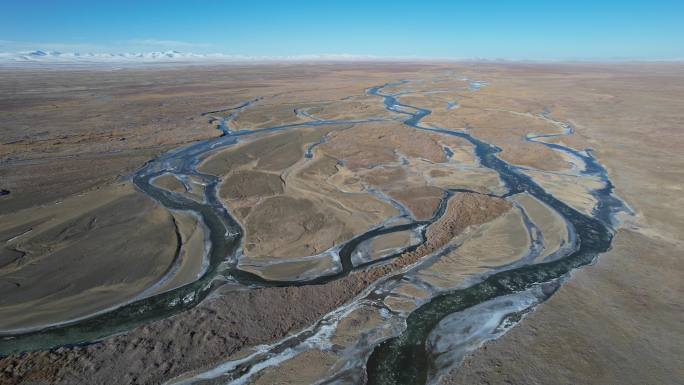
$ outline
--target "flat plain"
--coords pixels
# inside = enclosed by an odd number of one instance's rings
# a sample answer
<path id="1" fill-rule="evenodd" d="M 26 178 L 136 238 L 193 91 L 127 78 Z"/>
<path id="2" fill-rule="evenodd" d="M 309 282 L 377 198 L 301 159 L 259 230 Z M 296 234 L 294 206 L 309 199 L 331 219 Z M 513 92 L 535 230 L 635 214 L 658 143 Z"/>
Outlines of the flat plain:
<path id="1" fill-rule="evenodd" d="M 600 223 L 611 235 L 608 251 L 547 281 L 553 290 L 531 281 L 519 290 L 503 289 L 500 301 L 484 290 L 465 308 L 445 308 L 422 342 L 426 347 L 412 362 L 423 382 L 450 384 L 643 384 L 678 383 L 684 376 L 683 280 L 684 188 L 684 67 L 679 63 L 562 64 L 468 62 L 460 63 L 374 63 L 11 69 L 0 69 L 0 242 L 0 384 L 284 383 L 421 383 L 382 375 L 381 365 L 394 359 L 382 349 L 423 329 L 414 323 L 443 298 L 461 294 L 494 276 L 523 269 L 542 270 L 579 250 L 581 232 L 567 215 Z"/>

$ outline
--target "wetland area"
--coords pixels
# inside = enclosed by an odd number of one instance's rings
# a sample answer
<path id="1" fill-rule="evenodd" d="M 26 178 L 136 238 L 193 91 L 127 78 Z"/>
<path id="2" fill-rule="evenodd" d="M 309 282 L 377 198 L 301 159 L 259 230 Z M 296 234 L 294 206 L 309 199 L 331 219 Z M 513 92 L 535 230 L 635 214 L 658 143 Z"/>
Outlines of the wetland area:
<path id="1" fill-rule="evenodd" d="M 215 65 L 34 69 L 0 68 L 0 125 L 0 293 L 0 384 L 481 384 L 576 383 L 675 384 L 684 379 L 683 266 L 680 255 L 684 242 L 683 188 L 684 66 L 664 63 L 592 64 L 358 62 L 354 63 Z"/>

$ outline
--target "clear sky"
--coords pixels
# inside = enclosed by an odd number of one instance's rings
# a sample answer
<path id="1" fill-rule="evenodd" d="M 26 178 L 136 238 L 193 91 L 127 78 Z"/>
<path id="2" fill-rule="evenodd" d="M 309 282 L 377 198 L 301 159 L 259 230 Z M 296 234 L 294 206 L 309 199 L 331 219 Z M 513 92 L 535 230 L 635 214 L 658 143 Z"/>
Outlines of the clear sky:
<path id="1" fill-rule="evenodd" d="M 559 0 L 379 1 L 252 1 L 124 1 L 67 1 L 0 0 L 0 52 L 42 49 L 70 52 L 144 52 L 174 49 L 185 52 L 234 54 L 256 56 L 284 56 L 310 54 L 352 54 L 394 57 L 542 59 L 665 59 L 684 58 L 684 0 L 633 0 L 611 1 Z"/>

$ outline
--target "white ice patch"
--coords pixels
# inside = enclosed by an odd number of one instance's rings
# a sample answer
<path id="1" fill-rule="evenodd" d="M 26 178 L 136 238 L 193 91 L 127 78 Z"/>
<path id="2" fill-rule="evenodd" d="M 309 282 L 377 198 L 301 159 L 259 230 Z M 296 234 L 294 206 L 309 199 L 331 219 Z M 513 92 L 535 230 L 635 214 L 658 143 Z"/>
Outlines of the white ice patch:
<path id="1" fill-rule="evenodd" d="M 518 322 L 521 316 L 543 300 L 544 296 L 541 292 L 541 287 L 535 287 L 527 291 L 499 297 L 445 317 L 430 334 L 427 340 L 426 348 L 431 356 L 428 384 L 437 384 L 443 375 L 447 374 L 451 370 L 459 366 L 465 356 L 479 348 L 486 342 L 497 338 L 505 333 Z"/>

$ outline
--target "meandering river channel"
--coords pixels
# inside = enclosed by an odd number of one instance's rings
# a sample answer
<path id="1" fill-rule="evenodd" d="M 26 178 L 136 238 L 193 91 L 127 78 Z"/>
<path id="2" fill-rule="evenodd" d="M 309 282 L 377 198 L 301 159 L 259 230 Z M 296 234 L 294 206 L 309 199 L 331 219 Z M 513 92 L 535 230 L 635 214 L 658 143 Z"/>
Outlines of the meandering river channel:
<path id="1" fill-rule="evenodd" d="M 629 210 L 613 193 L 613 186 L 604 167 L 593 157 L 590 150 L 580 151 L 545 140 L 574 133 L 569 124 L 552 120 L 546 111 L 539 115 L 564 129 L 559 134 L 527 135 L 526 140 L 539 143 L 573 158 L 583 167 L 577 173 L 602 180 L 604 187 L 591 192 L 597 203 L 591 215 L 578 211 L 545 190 L 519 167 L 509 164 L 496 155 L 502 150 L 463 131 L 425 125 L 420 122 L 432 112 L 427 109 L 400 103 L 401 92 L 391 93 L 384 90 L 411 84 L 403 81 L 370 88 L 367 93 L 376 97 L 405 124 L 417 130 L 458 137 L 471 143 L 481 165 L 495 171 L 508 190 L 504 198 L 526 192 L 562 216 L 573 241 L 536 264 L 531 262 L 540 254 L 539 245 L 533 243 L 525 257 L 513 263 L 495 268 L 470 280 L 467 286 L 441 291 L 433 291 L 431 296 L 411 313 L 395 314 L 389 309 L 380 309 L 387 324 L 382 332 L 355 350 L 355 355 L 345 367 L 339 368 L 319 383 L 357 383 L 364 380 L 371 384 L 419 384 L 435 382 L 441 374 L 458 364 L 463 356 L 489 339 L 498 337 L 554 292 L 572 270 L 590 263 L 600 254 L 608 250 L 615 230 L 617 212 Z M 239 269 L 238 258 L 243 229 L 218 198 L 219 178 L 198 172 L 197 167 L 209 154 L 255 135 L 310 126 L 353 124 L 382 122 L 388 119 L 342 120 L 321 120 L 301 111 L 296 113 L 313 121 L 250 131 L 230 131 L 230 122 L 240 113 L 259 100 L 255 99 L 235 107 L 206 114 L 218 120 L 222 136 L 171 151 L 149 162 L 130 178 L 138 189 L 170 209 L 196 212 L 209 230 L 207 262 L 202 276 L 194 282 L 167 292 L 133 301 L 105 313 L 38 331 L 3 337 L 0 341 L 0 354 L 4 354 L 76 344 L 89 343 L 177 313 L 195 306 L 217 287 L 229 283 L 245 288 L 318 284 L 335 280 L 351 272 L 396 257 L 399 252 L 374 260 L 355 264 L 352 255 L 363 242 L 382 234 L 411 230 L 425 241 L 425 228 L 443 215 L 448 197 L 457 191 L 448 192 L 434 217 L 425 221 L 406 220 L 401 224 L 384 224 L 328 251 L 340 263 L 338 268 L 323 275 L 296 281 L 272 281 Z M 424 265 L 432 263 L 443 254 L 443 249 L 418 264 L 379 280 L 353 301 L 334 311 L 309 328 L 272 345 L 260 347 L 255 353 L 239 360 L 229 361 L 208 371 L 180 379 L 175 383 L 191 383 L 211 380 L 228 383 L 244 383 L 259 370 L 276 365 L 307 350 L 328 348 L 332 331 L 341 318 L 360 306 L 370 305 L 380 308 L 382 300 L 391 294 L 392 285 L 404 280 L 422 285 L 416 272 Z M 203 200 L 194 200 L 155 186 L 154 179 L 170 173 L 182 180 L 191 178 L 205 186 Z M 475 92 L 487 84 L 471 80 L 468 92 Z M 526 218 L 528 232 L 539 232 Z M 454 101 L 448 109 L 459 105 Z"/>

